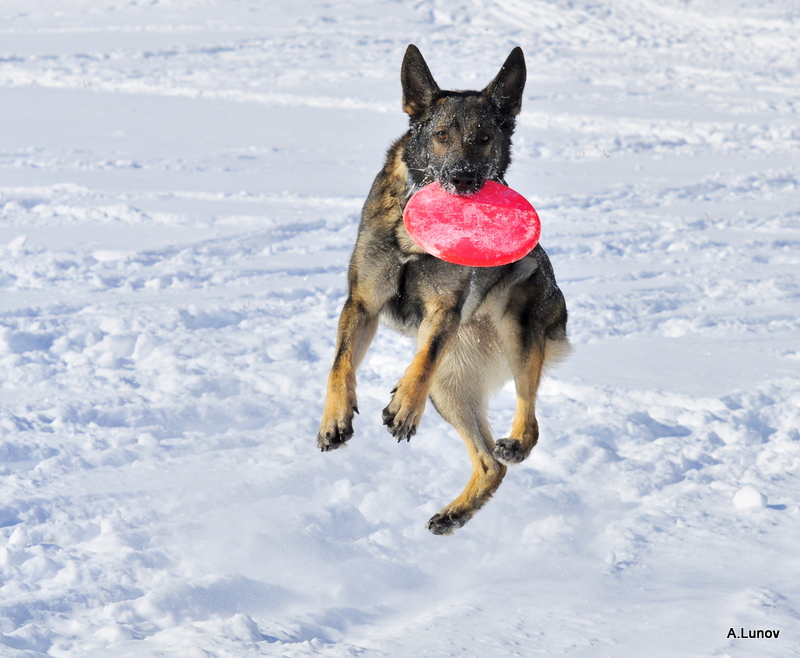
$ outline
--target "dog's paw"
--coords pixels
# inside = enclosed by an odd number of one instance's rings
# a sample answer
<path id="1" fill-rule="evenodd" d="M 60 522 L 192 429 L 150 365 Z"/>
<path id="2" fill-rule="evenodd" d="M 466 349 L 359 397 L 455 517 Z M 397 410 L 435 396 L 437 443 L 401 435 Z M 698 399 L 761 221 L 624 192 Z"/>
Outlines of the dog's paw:
<path id="1" fill-rule="evenodd" d="M 391 402 L 382 412 L 383 423 L 391 434 L 399 442 L 403 440 L 409 441 L 416 432 L 425 407 L 425 397 L 421 401 L 414 396 L 402 393 L 403 389 L 400 385 L 392 391 L 393 395 Z"/>
<path id="2" fill-rule="evenodd" d="M 322 452 L 332 451 L 345 445 L 348 440 L 352 437 L 354 432 L 352 424 L 353 416 L 352 412 L 339 419 L 323 420 L 317 438 L 317 445 Z"/>
<path id="3" fill-rule="evenodd" d="M 435 535 L 449 535 L 453 533 L 455 529 L 459 528 L 466 524 L 470 517 L 465 514 L 452 511 L 440 511 L 431 518 L 426 525 L 427 529 Z"/>
<path id="4" fill-rule="evenodd" d="M 404 440 L 409 441 L 412 436 L 416 434 L 418 425 L 418 421 L 413 420 L 413 416 L 407 415 L 401 415 L 397 412 L 392 412 L 389 405 L 382 412 L 383 423 L 387 428 L 391 435 L 396 438 L 398 442 Z"/>
<path id="5" fill-rule="evenodd" d="M 527 456 L 523 449 L 522 444 L 518 439 L 505 438 L 497 441 L 494 448 L 494 456 L 498 461 L 509 465 L 518 463 L 524 460 Z"/>

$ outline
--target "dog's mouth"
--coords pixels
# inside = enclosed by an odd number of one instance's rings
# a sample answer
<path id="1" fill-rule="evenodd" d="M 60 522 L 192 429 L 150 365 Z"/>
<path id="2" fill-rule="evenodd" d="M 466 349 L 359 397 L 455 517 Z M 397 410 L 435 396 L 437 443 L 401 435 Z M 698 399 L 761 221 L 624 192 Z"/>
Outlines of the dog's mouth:
<path id="1" fill-rule="evenodd" d="M 471 196 L 478 192 L 483 186 L 485 179 L 476 172 L 462 171 L 443 176 L 439 181 L 443 189 L 452 194 L 460 196 Z"/>

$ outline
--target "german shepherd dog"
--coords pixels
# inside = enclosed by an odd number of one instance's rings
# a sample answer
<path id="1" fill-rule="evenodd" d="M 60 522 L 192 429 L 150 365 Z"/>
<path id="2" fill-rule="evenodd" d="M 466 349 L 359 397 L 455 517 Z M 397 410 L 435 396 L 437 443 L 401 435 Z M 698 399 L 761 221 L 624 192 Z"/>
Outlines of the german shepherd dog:
<path id="1" fill-rule="evenodd" d="M 322 452 L 341 448 L 353 436 L 353 412 L 357 413 L 356 372 L 381 321 L 416 340 L 418 351 L 391 394 L 391 401 L 383 411 L 383 423 L 397 441 L 409 440 L 416 432 L 429 397 L 440 415 L 454 427 L 465 441 L 474 471 L 462 494 L 428 520 L 427 529 L 443 536 L 464 525 L 498 488 L 509 466 L 527 458 L 539 437 L 534 403 L 544 366 L 567 355 L 567 310 L 549 260 L 541 245 L 513 264 L 491 267 L 471 267 L 448 263 L 424 252 L 404 229 L 403 210 L 410 196 L 422 186 L 437 180 L 451 194 L 467 196 L 477 193 L 488 179 L 502 184 L 510 159 L 511 141 L 527 75 L 523 52 L 518 46 L 511 52 L 495 79 L 482 91 L 441 91 L 417 47 L 409 44 L 402 66 L 403 109 L 410 117 L 410 130 L 389 148 L 385 165 L 377 176 L 364 205 L 356 243 L 348 271 L 349 292 L 339 320 L 337 341 L 317 443 Z M 487 420 L 488 398 L 513 376 L 516 385 L 517 405 L 509 437 L 493 441 Z"/>

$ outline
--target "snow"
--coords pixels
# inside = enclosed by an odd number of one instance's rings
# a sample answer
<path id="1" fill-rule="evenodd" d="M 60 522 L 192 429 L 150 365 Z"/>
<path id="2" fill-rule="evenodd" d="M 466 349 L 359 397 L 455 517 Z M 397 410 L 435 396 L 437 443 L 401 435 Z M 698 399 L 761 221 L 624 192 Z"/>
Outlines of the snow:
<path id="1" fill-rule="evenodd" d="M 1 656 L 535 656 L 789 656 L 798 654 L 800 509 L 800 195 L 800 11 L 794 0 L 395 1 L 111 0 L 5 0 L 0 7 L 0 630 Z M 381 425 L 380 412 L 413 353 L 407 340 L 382 328 L 359 372 L 359 415 L 349 449 L 321 455 L 315 437 L 360 206 L 389 144 L 407 125 L 400 108 L 399 67 L 406 45 L 417 43 L 442 88 L 478 88 L 488 83 L 515 44 L 524 49 L 530 73 L 507 183 L 531 200 L 542 220 L 543 239 L 568 302 L 573 356 L 545 380 L 538 406 L 542 437 L 530 459 L 510 471 L 494 499 L 453 538 L 433 537 L 423 525 L 461 489 L 471 469 L 461 439 L 430 407 L 414 440 L 398 446 Z M 507 385 L 491 407 L 497 437 L 511 424 L 515 394 Z M 779 639 L 729 639 L 729 629 L 780 629 Z"/>
<path id="2" fill-rule="evenodd" d="M 741 510 L 756 509 L 762 509 L 767 506 L 768 498 L 752 486 L 745 486 L 738 491 L 733 498 L 733 502 L 736 507 Z"/>

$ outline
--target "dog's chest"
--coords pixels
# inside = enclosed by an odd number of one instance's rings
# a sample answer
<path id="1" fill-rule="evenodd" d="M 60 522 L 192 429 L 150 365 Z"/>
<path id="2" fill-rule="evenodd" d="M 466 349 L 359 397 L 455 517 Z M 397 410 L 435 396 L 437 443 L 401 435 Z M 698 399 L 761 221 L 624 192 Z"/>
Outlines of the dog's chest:
<path id="1" fill-rule="evenodd" d="M 382 320 L 391 327 L 413 335 L 426 315 L 438 311 L 456 311 L 461 317 L 462 323 L 470 320 L 476 315 L 498 280 L 502 278 L 504 268 L 471 268 L 453 264 L 426 255 L 410 258 L 401 265 L 395 294 L 389 299 L 381 314 Z"/>

